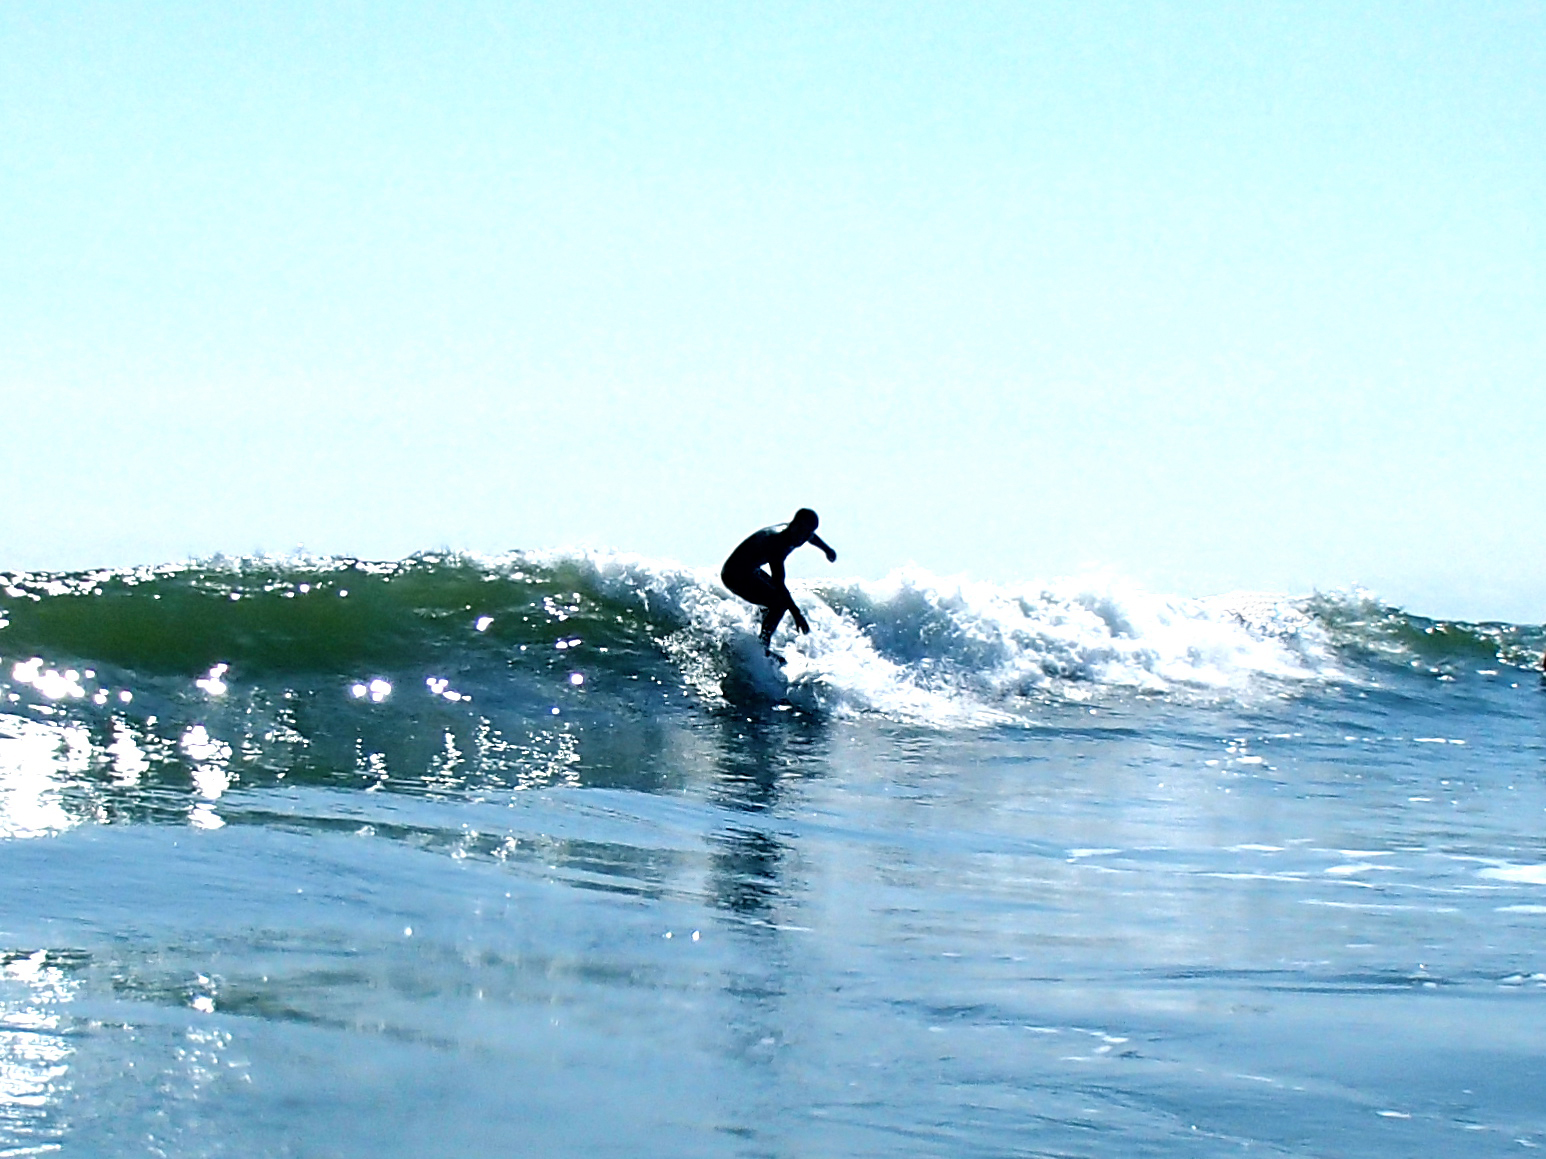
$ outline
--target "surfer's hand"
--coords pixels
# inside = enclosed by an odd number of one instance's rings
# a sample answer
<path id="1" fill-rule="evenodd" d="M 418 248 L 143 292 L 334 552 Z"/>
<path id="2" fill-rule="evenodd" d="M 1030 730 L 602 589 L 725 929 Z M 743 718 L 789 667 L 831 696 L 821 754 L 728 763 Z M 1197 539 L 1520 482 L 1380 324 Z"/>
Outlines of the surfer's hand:
<path id="1" fill-rule="evenodd" d="M 798 631 L 803 634 L 810 634 L 810 629 L 809 625 L 804 617 L 798 610 L 794 610 L 793 615 L 795 625 Z"/>
<path id="2" fill-rule="evenodd" d="M 837 558 L 837 553 L 829 547 L 825 547 L 825 552 L 829 562 L 835 563 Z"/>

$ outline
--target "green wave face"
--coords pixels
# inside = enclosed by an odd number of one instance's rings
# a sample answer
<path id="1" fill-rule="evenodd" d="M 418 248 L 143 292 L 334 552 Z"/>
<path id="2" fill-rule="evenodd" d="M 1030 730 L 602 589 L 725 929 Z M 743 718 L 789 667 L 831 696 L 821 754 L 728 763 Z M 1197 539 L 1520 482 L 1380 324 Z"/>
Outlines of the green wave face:
<path id="1" fill-rule="evenodd" d="M 1367 597 L 1319 594 L 1304 602 L 1306 612 L 1325 628 L 1334 646 L 1351 661 L 1378 666 L 1394 665 L 1427 671 L 1431 674 L 1464 670 L 1468 666 L 1498 664 L 1518 668 L 1539 667 L 1546 632 L 1541 626 L 1500 623 L 1470 623 L 1422 617 Z"/>
<path id="2" fill-rule="evenodd" d="M 654 621 L 639 600 L 621 600 L 599 590 L 594 571 L 578 563 L 486 565 L 455 557 L 422 556 L 389 565 L 337 560 L 297 566 L 260 561 L 44 576 L 0 576 L 9 626 L 0 642 L 7 655 L 39 649 L 152 674 L 190 673 L 222 662 L 251 675 L 351 674 L 363 667 L 395 667 L 473 651 L 485 653 L 553 642 L 554 636 L 580 634 L 600 645 L 635 650 L 671 625 Z"/>
<path id="3" fill-rule="evenodd" d="M 399 562 L 239 560 L 58 575 L 0 575 L 0 734 L 17 737 L 48 729 L 51 744 L 89 754 L 78 791 L 92 800 L 88 810 L 180 819 L 201 783 L 320 785 L 416 792 L 576 783 L 583 735 L 587 781 L 596 785 L 659 776 L 662 762 L 648 759 L 693 712 L 678 659 L 684 625 L 663 583 L 625 573 L 607 578 L 588 558 L 515 556 L 493 561 L 426 555 Z"/>

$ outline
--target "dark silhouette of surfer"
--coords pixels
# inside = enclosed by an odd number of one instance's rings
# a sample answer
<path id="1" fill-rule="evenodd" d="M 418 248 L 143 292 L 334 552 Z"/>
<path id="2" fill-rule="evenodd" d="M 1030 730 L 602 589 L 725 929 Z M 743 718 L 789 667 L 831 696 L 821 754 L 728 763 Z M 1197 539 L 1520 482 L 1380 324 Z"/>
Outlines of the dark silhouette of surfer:
<path id="1" fill-rule="evenodd" d="M 788 524 L 766 527 L 747 537 L 728 557 L 721 571 L 722 581 L 732 593 L 752 603 L 766 608 L 762 618 L 760 639 L 768 656 L 782 663 L 784 659 L 770 649 L 771 639 L 786 611 L 791 613 L 798 632 L 809 634 L 809 625 L 786 587 L 784 561 L 793 550 L 808 542 L 820 548 L 831 563 L 836 561 L 836 552 L 815 534 L 820 519 L 814 511 L 802 507 Z"/>

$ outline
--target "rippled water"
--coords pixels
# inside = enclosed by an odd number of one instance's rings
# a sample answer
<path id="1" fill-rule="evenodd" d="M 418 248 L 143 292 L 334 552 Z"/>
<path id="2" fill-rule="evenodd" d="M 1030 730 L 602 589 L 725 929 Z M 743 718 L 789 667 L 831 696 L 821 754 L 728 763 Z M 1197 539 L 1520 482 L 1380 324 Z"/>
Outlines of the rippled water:
<path id="1" fill-rule="evenodd" d="M 662 703 L 613 700 L 605 713 L 574 701 L 540 729 L 530 677 L 502 705 L 492 676 L 468 677 L 472 709 L 430 688 L 419 699 L 354 697 L 348 674 L 192 691 L 182 700 L 144 675 L 129 702 L 41 687 L 46 666 L 14 676 L 0 729 L 0 1154 L 365 1156 L 482 1154 L 787 1156 L 1492 1155 L 1546 1145 L 1546 689 L 1522 667 L 1474 665 L 1470 645 L 1440 668 L 1406 663 L 1204 698 L 1122 685 L 1003 703 L 1013 718 L 947 726 L 771 699 L 694 700 L 702 666 L 651 668 Z M 287 685 L 298 703 L 336 693 L 337 710 L 275 710 Z M 601 697 L 624 669 L 600 667 L 582 688 Z"/>

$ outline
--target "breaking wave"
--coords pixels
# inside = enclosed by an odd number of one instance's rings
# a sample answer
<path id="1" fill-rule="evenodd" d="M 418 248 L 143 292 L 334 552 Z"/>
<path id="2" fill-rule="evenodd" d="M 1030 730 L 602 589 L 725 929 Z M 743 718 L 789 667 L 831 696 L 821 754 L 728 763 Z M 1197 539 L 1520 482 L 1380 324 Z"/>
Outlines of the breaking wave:
<path id="1" fill-rule="evenodd" d="M 1004 586 L 905 568 L 882 580 L 791 585 L 814 629 L 809 636 L 779 636 L 788 664 L 780 670 L 761 656 L 752 607 L 725 592 L 712 571 L 620 553 L 521 552 L 495 557 L 425 554 L 386 564 L 343 559 L 219 559 L 190 564 L 73 573 L 0 575 L 0 678 L 8 701 L 117 709 L 133 700 L 164 705 L 219 699 L 244 689 L 402 704 L 409 688 L 444 705 L 490 701 L 523 711 L 647 713 L 673 707 L 785 703 L 829 714 L 870 714 L 945 727 L 1011 718 L 1033 703 L 1129 693 L 1159 696 L 1227 695 L 1337 681 L 1376 681 L 1398 670 L 1440 673 L 1479 664 L 1526 666 L 1538 662 L 1542 632 L 1536 627 L 1429 620 L 1382 604 L 1366 593 L 1288 596 L 1243 594 L 1196 598 L 1157 594 L 1110 574 Z"/>

